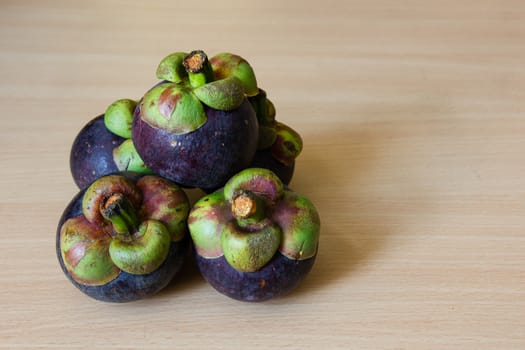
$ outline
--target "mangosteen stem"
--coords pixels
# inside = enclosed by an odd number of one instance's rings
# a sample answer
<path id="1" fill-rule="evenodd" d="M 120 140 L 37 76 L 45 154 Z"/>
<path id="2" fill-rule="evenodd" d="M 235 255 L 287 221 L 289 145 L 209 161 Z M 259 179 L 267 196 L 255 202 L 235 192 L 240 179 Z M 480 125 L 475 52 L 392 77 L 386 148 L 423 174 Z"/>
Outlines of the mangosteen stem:
<path id="1" fill-rule="evenodd" d="M 190 85 L 194 88 L 197 88 L 210 82 L 214 81 L 213 69 L 210 63 L 206 54 L 201 50 L 193 51 L 183 58 L 183 65 L 188 75 Z"/>
<path id="2" fill-rule="evenodd" d="M 112 235 L 113 237 L 123 241 L 131 241 L 133 233 L 137 232 L 140 223 L 138 217 L 134 208 L 130 201 L 121 193 L 114 193 L 107 198 L 103 203 L 100 209 L 101 214 L 106 220 L 110 221 L 113 227 L 113 231 Z"/>
<path id="3" fill-rule="evenodd" d="M 242 227 L 246 227 L 258 223 L 264 219 L 266 215 L 265 210 L 265 205 L 263 201 L 257 196 L 250 192 L 242 192 L 233 199 L 231 208 L 232 214 L 237 220 L 237 223 Z"/>

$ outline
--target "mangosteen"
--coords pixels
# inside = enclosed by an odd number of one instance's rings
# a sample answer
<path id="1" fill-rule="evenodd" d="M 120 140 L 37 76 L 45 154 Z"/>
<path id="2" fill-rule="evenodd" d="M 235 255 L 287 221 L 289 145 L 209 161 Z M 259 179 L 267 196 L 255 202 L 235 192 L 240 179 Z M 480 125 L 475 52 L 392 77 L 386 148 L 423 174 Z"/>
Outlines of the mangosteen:
<path id="1" fill-rule="evenodd" d="M 233 176 L 223 188 L 201 198 L 191 210 L 188 219 L 188 225 L 194 245 L 197 265 L 205 279 L 218 291 L 232 298 L 244 301 L 263 301 L 288 293 L 300 284 L 312 268 L 317 253 L 320 228 L 320 220 L 313 203 L 303 196 L 285 187 L 276 174 L 265 168 L 248 168 Z"/>
<path id="2" fill-rule="evenodd" d="M 81 189 L 86 187 L 99 177 L 122 171 L 129 171 L 146 174 L 151 174 L 151 170 L 146 167 L 137 153 L 131 139 L 131 125 L 136 102 L 129 99 L 121 99 L 114 102 L 106 109 L 105 113 L 94 118 L 83 127 L 74 140 L 70 154 L 70 168 L 75 184 Z"/>
<path id="3" fill-rule="evenodd" d="M 149 296 L 164 288 L 174 277 L 180 269 L 189 250 L 190 242 L 186 221 L 189 210 L 189 201 L 184 191 L 171 181 L 152 175 L 139 176 L 128 173 L 104 176 L 96 180 L 87 188 L 79 192 L 67 206 L 59 222 L 56 237 L 56 251 L 59 263 L 63 271 L 74 286 L 87 295 L 98 300 L 110 302 L 129 302 Z"/>
<path id="4" fill-rule="evenodd" d="M 274 104 L 268 99 L 265 90 L 259 89 L 256 95 L 249 97 L 250 102 L 256 112 L 259 125 L 258 147 L 253 159 L 249 167 L 257 167 L 269 169 L 277 175 L 284 184 L 288 185 L 291 181 L 294 173 L 295 165 L 295 160 L 302 150 L 302 139 L 298 132 L 287 125 L 275 119 L 276 111 Z"/>
<path id="5" fill-rule="evenodd" d="M 194 51 L 189 54 L 178 52 L 165 57 L 158 66 L 157 77 L 163 80 L 149 90 L 140 101 L 134 117 L 132 129 L 132 139 L 138 153 L 145 163 L 152 171 L 185 187 L 195 187 L 210 191 L 222 187 L 231 176 L 249 165 L 256 151 L 258 139 L 258 124 L 256 115 L 247 97 L 258 93 L 255 76 L 251 67 L 244 59 L 232 54 L 220 54 L 210 60 L 203 51 Z"/>

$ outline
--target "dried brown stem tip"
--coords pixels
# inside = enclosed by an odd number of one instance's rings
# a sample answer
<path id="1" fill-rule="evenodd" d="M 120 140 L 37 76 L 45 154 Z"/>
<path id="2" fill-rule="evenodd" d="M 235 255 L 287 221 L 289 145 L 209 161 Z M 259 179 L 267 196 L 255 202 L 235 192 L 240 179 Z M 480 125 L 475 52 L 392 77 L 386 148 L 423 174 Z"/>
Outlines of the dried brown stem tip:
<path id="1" fill-rule="evenodd" d="M 113 211 L 118 210 L 118 205 L 124 201 L 124 196 L 120 193 L 113 193 L 104 201 L 102 205 L 101 210 L 106 211 Z"/>
<path id="2" fill-rule="evenodd" d="M 197 51 L 193 51 L 189 54 L 183 59 L 183 65 L 187 71 L 193 73 L 197 73 L 203 70 L 205 66 L 208 59 L 206 54 L 203 51 L 199 50 L 195 50 Z"/>
<path id="3" fill-rule="evenodd" d="M 249 196 L 245 194 L 241 194 L 234 199 L 232 205 L 232 214 L 237 218 L 241 219 L 246 218 L 250 216 L 256 212 L 257 208 L 255 200 Z"/>

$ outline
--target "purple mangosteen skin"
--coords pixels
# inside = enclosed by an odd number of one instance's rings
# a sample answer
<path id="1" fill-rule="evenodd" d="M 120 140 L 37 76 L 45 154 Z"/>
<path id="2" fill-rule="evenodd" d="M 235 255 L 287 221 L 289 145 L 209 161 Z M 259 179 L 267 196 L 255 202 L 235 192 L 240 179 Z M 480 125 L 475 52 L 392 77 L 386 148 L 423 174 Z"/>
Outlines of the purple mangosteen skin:
<path id="1" fill-rule="evenodd" d="M 119 170 L 113 159 L 113 150 L 125 141 L 125 139 L 112 133 L 105 127 L 104 120 L 104 115 L 100 115 L 89 122 L 84 126 L 76 137 L 73 143 L 70 155 L 70 168 L 74 182 L 81 189 L 86 187 L 99 177 L 109 174 L 118 172 Z"/>
<path id="2" fill-rule="evenodd" d="M 246 98 L 239 108 L 229 111 L 223 111 L 204 106 L 207 119 L 206 123 L 194 131 L 184 134 L 174 134 L 158 128 L 154 128 L 140 118 L 140 109 L 136 109 L 133 122 L 132 133 L 132 138 L 138 153 L 148 167 L 161 176 L 173 181 L 184 187 L 197 187 L 209 192 L 220 187 L 233 175 L 250 164 L 257 148 L 258 132 L 258 124 L 256 114 Z"/>
<path id="3" fill-rule="evenodd" d="M 293 260 L 288 258 L 280 253 L 276 253 L 274 257 L 261 269 L 255 272 L 241 272 L 230 266 L 224 256 L 216 258 L 205 258 L 195 253 L 195 258 L 202 275 L 209 284 L 219 292 L 239 301 L 257 302 L 269 300 L 286 294 L 296 288 L 300 283 L 308 274 L 314 264 L 316 255 L 304 260 Z"/>
<path id="4" fill-rule="evenodd" d="M 268 148 L 266 149 L 257 150 L 257 151 L 249 167 L 258 168 L 263 168 L 268 169 L 275 173 L 279 178 L 285 185 L 289 185 L 293 177 L 295 166 L 295 160 L 289 165 L 285 165 L 277 160 L 275 158 L 272 154 L 271 149 Z"/>
<path id="5" fill-rule="evenodd" d="M 286 188 L 275 173 L 265 168 L 248 168 L 237 174 L 228 181 L 223 188 L 202 198 L 195 203 L 188 217 L 188 225 L 193 242 L 196 263 L 206 281 L 219 292 L 236 300 L 254 302 L 264 301 L 287 294 L 297 287 L 309 273 L 317 256 L 320 227 L 319 215 L 312 202 L 298 193 Z"/>
<path id="6" fill-rule="evenodd" d="M 158 292 L 162 289 L 167 286 L 181 268 L 189 251 L 190 245 L 190 240 L 188 235 L 180 241 L 171 243 L 168 255 L 163 264 L 152 273 L 141 275 L 136 275 L 121 271 L 117 278 L 104 285 L 98 286 L 92 286 L 81 284 L 74 280 L 68 272 L 66 268 L 60 252 L 60 230 L 64 222 L 68 219 L 82 214 L 82 199 L 85 189 L 79 192 L 71 201 L 64 211 L 59 221 L 56 238 L 56 252 L 59 263 L 64 273 L 72 284 L 85 294 L 97 300 L 106 302 L 121 303 L 135 301 L 152 295 Z M 120 174 L 136 180 L 139 177 L 132 174 Z"/>

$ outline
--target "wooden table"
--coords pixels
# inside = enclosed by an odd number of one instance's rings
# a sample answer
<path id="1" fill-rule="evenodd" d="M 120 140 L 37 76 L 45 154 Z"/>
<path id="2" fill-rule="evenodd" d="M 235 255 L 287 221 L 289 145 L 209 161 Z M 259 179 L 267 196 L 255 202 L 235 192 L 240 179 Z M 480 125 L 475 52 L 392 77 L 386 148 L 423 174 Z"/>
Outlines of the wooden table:
<path id="1" fill-rule="evenodd" d="M 0 349 L 525 349 L 525 2 L 519 0 L 417 1 L 236 1 L 224 2 L 32 1 L 2 1 L 0 5 L 0 221 Z M 323 220 L 318 259 L 310 275 L 296 291 L 283 298 L 264 303 L 240 303 L 214 292 L 190 262 L 176 281 L 158 295 L 142 301 L 117 305 L 97 302 L 81 294 L 65 278 L 56 259 L 54 241 L 58 217 L 77 190 L 71 178 L 68 165 L 71 142 L 82 126 L 117 98 L 139 98 L 156 80 L 154 73 L 159 60 L 170 52 L 203 49 L 211 55 L 225 50 L 243 55 L 255 68 L 259 83 L 276 105 L 278 119 L 294 127 L 305 139 L 291 186 L 314 201 Z"/>

